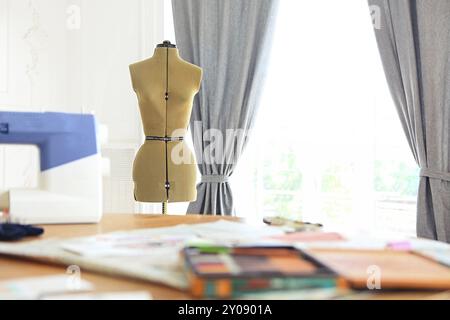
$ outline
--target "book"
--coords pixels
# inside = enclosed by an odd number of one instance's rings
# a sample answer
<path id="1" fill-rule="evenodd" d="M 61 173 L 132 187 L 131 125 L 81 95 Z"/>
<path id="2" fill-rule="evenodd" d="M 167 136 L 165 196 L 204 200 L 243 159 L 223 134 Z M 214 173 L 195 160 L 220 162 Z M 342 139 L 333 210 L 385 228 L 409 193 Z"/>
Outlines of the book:
<path id="1" fill-rule="evenodd" d="M 428 257 L 423 256 L 412 251 L 403 251 L 387 249 L 381 250 L 328 249 L 308 249 L 307 253 L 345 278 L 351 288 L 355 289 L 402 290 L 450 290 L 450 268 Z"/>
<path id="2" fill-rule="evenodd" d="M 307 254 L 293 247 L 287 246 L 254 246 L 214 247 L 192 246 L 184 249 L 183 254 L 188 283 L 191 293 L 198 298 L 218 298 L 222 299 L 237 298 L 244 294 L 280 290 L 293 290 L 317 288 L 327 288 L 346 287 L 346 285 L 336 273 Z"/>

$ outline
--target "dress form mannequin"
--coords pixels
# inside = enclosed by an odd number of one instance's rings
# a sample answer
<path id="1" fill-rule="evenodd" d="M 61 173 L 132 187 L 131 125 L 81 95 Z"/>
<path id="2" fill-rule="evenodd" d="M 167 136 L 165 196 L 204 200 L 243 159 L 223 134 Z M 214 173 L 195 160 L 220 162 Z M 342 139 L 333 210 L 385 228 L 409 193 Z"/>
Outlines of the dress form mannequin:
<path id="1" fill-rule="evenodd" d="M 142 202 L 158 202 L 163 203 L 163 213 L 167 202 L 190 202 L 196 200 L 196 173 L 197 169 L 193 155 L 183 140 L 184 135 L 189 124 L 193 100 L 200 87 L 202 76 L 202 69 L 181 59 L 177 47 L 166 40 L 156 48 L 153 57 L 137 63 L 130 65 L 130 70 L 133 88 L 137 95 L 146 139 L 136 156 L 133 167 L 134 192 L 135 200 Z M 183 149 L 183 159 L 188 159 L 180 164 L 178 160 L 173 158 L 172 151 Z"/>

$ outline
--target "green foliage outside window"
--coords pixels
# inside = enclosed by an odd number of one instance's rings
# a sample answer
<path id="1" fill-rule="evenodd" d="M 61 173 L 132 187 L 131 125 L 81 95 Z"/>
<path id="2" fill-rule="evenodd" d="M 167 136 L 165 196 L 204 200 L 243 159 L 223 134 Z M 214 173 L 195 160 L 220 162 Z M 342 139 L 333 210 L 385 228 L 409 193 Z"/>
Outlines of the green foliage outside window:
<path id="1" fill-rule="evenodd" d="M 416 196 L 418 188 L 418 171 L 417 167 L 412 167 L 404 162 L 383 161 L 377 160 L 375 163 L 375 172 L 374 187 L 376 192 L 391 193 L 401 196 Z"/>
<path id="2" fill-rule="evenodd" d="M 292 150 L 279 150 L 282 152 L 274 152 L 265 158 L 264 165 L 263 187 L 264 193 L 264 208 L 265 214 L 278 215 L 295 218 L 300 218 L 302 214 L 302 181 L 303 177 L 300 168 L 298 155 Z M 413 197 L 417 194 L 418 182 L 418 168 L 401 161 L 377 160 L 374 164 L 374 192 L 399 197 Z M 349 181 L 348 177 L 353 174 L 351 164 L 336 164 L 325 169 L 321 176 L 320 189 L 322 200 L 322 211 L 330 217 L 344 215 L 351 210 L 352 185 L 348 185 Z"/>

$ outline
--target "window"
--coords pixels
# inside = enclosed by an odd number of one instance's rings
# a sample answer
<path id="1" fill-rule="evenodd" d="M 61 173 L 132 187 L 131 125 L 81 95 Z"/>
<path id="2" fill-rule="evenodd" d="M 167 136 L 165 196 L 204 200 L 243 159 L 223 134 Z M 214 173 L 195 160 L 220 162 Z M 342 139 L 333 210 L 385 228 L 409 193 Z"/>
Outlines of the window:
<path id="1" fill-rule="evenodd" d="M 418 170 L 404 135 L 389 92 L 379 56 L 367 3 L 363 1 L 344 1 L 322 0 L 318 1 L 281 1 L 267 80 L 256 125 L 248 147 L 234 175 L 232 185 L 239 215 L 259 220 L 266 215 L 280 215 L 322 223 L 332 229 L 353 231 L 415 235 L 415 203 L 418 184 Z"/>
<path id="2" fill-rule="evenodd" d="M 279 10 L 267 80 L 257 121 L 247 149 L 243 155 L 232 178 L 232 188 L 238 215 L 259 222 L 265 215 L 277 215 L 323 223 L 329 229 L 363 233 L 415 235 L 415 217 L 418 170 L 410 151 L 388 89 L 380 59 L 367 3 L 363 1 L 346 1 L 319 0 L 315 1 L 281 1 Z M 174 39 L 170 1 L 165 1 L 165 38 Z"/>

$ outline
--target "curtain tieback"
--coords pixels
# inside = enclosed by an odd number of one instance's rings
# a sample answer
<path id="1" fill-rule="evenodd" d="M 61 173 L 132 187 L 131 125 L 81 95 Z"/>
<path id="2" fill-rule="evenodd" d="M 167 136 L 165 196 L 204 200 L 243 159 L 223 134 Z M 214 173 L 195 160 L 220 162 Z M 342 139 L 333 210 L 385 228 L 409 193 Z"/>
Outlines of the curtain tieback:
<path id="1" fill-rule="evenodd" d="M 422 177 L 426 177 L 436 179 L 447 181 L 449 181 L 450 183 L 450 173 L 448 172 L 443 172 L 441 171 L 428 168 L 421 168 L 420 172 L 420 176 Z"/>
<path id="2" fill-rule="evenodd" d="M 203 175 L 201 179 L 201 182 L 204 183 L 228 183 L 229 177 L 225 175 Z"/>

